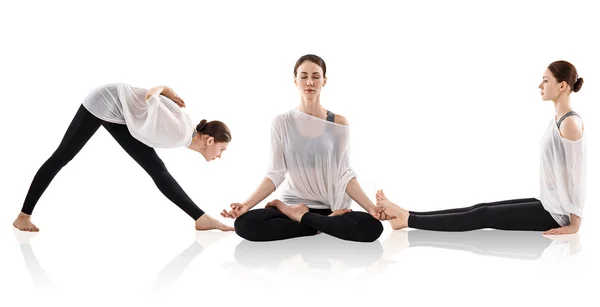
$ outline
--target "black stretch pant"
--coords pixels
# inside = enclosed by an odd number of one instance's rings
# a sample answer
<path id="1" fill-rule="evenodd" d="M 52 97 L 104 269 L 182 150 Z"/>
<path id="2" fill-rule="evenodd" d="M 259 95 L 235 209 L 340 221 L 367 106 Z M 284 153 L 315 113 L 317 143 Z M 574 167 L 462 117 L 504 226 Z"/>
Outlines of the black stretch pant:
<path id="1" fill-rule="evenodd" d="M 532 198 L 527 198 L 488 203 L 482 203 L 469 207 L 445 210 L 422 212 L 409 211 L 408 227 L 417 229 L 441 231 L 467 231 L 485 228 L 492 228 L 502 230 L 545 231 L 560 226 L 544 208 L 542 204 L 538 199 Z"/>
<path id="2" fill-rule="evenodd" d="M 59 146 L 48 160 L 43 164 L 34 177 L 23 205 L 22 212 L 31 215 L 36 204 L 55 176 L 68 162 L 72 160 L 99 128 L 102 125 L 129 155 L 149 174 L 161 192 L 169 199 L 195 220 L 205 214 L 189 197 L 170 174 L 154 149 L 140 142 L 131 135 L 126 125 L 110 123 L 99 119 L 89 112 L 85 107 L 81 105 L 66 132 Z"/>
<path id="3" fill-rule="evenodd" d="M 234 227 L 237 234 L 244 239 L 251 241 L 271 241 L 288 239 L 292 238 L 316 235 L 319 231 L 344 240 L 362 242 L 372 242 L 378 239 L 383 231 L 383 224 L 368 213 L 364 212 L 351 212 L 336 216 L 327 216 L 333 212 L 328 209 L 311 209 L 303 215 L 300 223 L 292 220 L 278 210 L 273 208 L 251 210 L 237 218 L 234 223 Z"/>

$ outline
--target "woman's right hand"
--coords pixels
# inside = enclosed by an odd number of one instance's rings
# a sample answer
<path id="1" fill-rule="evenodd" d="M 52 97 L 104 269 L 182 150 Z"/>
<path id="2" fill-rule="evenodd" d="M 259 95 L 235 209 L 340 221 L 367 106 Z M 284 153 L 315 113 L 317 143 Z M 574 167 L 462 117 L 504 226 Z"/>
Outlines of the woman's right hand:
<path id="1" fill-rule="evenodd" d="M 220 213 L 222 217 L 235 219 L 249 211 L 249 206 L 239 203 L 233 203 L 230 205 L 231 209 L 232 210 L 228 211 L 224 210 Z"/>

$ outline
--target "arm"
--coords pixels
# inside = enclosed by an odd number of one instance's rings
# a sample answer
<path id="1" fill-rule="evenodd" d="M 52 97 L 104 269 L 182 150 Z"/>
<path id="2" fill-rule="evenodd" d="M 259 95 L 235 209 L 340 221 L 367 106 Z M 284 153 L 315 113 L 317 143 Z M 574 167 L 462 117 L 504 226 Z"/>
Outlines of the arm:
<path id="1" fill-rule="evenodd" d="M 361 187 L 356 178 L 354 178 L 349 181 L 346 188 L 346 192 L 350 197 L 370 214 L 375 211 L 375 207 L 374 203 L 370 200 Z"/>
<path id="2" fill-rule="evenodd" d="M 250 196 L 250 197 L 241 204 L 249 209 L 248 210 L 252 208 L 262 201 L 270 195 L 276 190 L 276 187 L 272 180 L 267 177 L 265 177 L 257 188 Z"/>
<path id="3" fill-rule="evenodd" d="M 222 217 L 236 218 L 245 213 L 262 201 L 274 192 L 277 188 L 285 179 L 285 175 L 287 171 L 287 166 L 285 162 L 283 148 L 282 129 L 277 118 L 272 122 L 271 135 L 271 157 L 269 167 L 266 176 L 252 194 L 242 203 L 232 203 L 230 212 L 224 210 L 220 213 Z"/>
<path id="4" fill-rule="evenodd" d="M 164 88 L 163 86 L 157 86 L 159 87 L 154 87 L 149 90 L 145 96 L 145 100 L 148 101 L 152 96 L 159 95 L 163 92 Z"/>
<path id="5" fill-rule="evenodd" d="M 357 203 L 370 214 L 376 218 L 382 220 L 393 218 L 385 214 L 382 209 L 374 204 L 369 198 L 363 190 L 356 178 L 352 178 L 348 183 L 346 187 L 346 193 Z M 343 116 L 336 114 L 335 123 L 346 126 L 350 126 L 348 120 Z"/>
<path id="6" fill-rule="evenodd" d="M 582 196 L 585 189 L 583 176 L 584 170 L 584 148 L 582 142 L 576 142 L 583 136 L 582 123 L 569 116 L 562 124 L 560 130 L 561 136 L 567 140 L 565 142 L 567 178 L 565 180 L 572 202 L 568 204 L 564 204 L 566 211 L 570 213 L 571 221 L 569 225 L 548 230 L 543 234 L 551 235 L 572 234 L 578 232 L 581 224 L 581 215 L 583 204 L 583 200 Z"/>
<path id="7" fill-rule="evenodd" d="M 146 103 L 152 96 L 162 95 L 168 98 L 174 102 L 180 107 L 185 107 L 185 103 L 177 94 L 176 95 L 172 89 L 166 86 L 158 86 L 150 89 L 145 96 Z"/>

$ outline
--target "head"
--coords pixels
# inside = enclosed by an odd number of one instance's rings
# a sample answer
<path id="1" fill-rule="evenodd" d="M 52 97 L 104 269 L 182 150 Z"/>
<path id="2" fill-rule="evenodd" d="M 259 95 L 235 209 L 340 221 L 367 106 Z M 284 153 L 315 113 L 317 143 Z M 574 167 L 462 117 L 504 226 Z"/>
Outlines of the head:
<path id="1" fill-rule="evenodd" d="M 326 66 L 324 60 L 317 55 L 307 54 L 298 59 L 294 67 L 294 82 L 298 88 L 301 95 L 306 98 L 312 99 L 319 97 L 321 89 L 326 83 Z"/>
<path id="2" fill-rule="evenodd" d="M 549 100 L 556 101 L 560 98 L 558 97 L 569 96 L 573 92 L 578 92 L 581 88 L 583 84 L 583 79 L 579 77 L 576 68 L 570 63 L 566 61 L 555 61 L 548 66 L 543 75 L 543 79 L 539 87 L 541 91 L 542 98 L 545 102 Z"/>
<path id="3" fill-rule="evenodd" d="M 228 145 L 231 140 L 231 134 L 228 127 L 223 123 L 219 121 L 213 121 L 209 122 L 204 119 L 196 126 L 197 135 L 196 136 L 198 142 L 200 142 L 200 153 L 204 156 L 207 161 L 210 161 L 221 157 L 222 153 L 226 150 Z"/>

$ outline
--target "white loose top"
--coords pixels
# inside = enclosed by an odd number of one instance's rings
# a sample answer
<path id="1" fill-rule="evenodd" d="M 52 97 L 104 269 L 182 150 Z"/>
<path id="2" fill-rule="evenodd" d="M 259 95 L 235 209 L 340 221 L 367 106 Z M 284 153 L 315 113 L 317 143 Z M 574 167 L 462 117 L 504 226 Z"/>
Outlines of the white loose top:
<path id="1" fill-rule="evenodd" d="M 585 134 L 580 139 L 573 141 L 562 137 L 555 121 L 552 120 L 541 141 L 540 178 L 541 182 L 540 187 L 540 200 L 544 207 L 553 217 L 559 225 L 565 226 L 570 224 L 570 215 L 575 214 L 583 219 L 583 208 L 585 203 L 586 193 L 586 143 Z"/>
<path id="2" fill-rule="evenodd" d="M 347 183 L 357 176 L 350 166 L 349 157 L 349 127 L 324 120 L 304 113 L 295 109 L 275 117 L 272 123 L 271 134 L 271 158 L 266 177 L 272 180 L 276 188 L 280 188 L 281 200 L 288 205 L 301 204 L 306 204 L 309 208 L 334 210 L 350 208 L 352 200 L 346 192 Z"/>
<path id="3" fill-rule="evenodd" d="M 82 103 L 89 112 L 101 119 L 108 122 L 127 125 L 131 135 L 149 147 L 158 148 L 167 148 L 186 147 L 190 145 L 195 130 L 195 126 L 190 118 L 183 109 L 167 97 L 157 94 L 153 95 L 146 101 L 145 96 L 149 90 L 130 86 L 124 83 L 103 85 L 91 91 Z"/>

